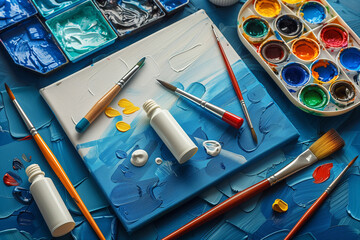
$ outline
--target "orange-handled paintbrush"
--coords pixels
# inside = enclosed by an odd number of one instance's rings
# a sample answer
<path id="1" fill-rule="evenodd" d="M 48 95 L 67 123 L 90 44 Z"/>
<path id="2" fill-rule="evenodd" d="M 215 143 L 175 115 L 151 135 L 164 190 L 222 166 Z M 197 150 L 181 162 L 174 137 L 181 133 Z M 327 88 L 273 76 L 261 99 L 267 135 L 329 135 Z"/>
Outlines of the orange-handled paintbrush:
<path id="1" fill-rule="evenodd" d="M 221 203 L 211 209 L 180 228 L 164 238 L 162 239 L 165 240 L 176 239 L 190 231 L 215 218 L 228 211 L 270 187 L 274 185 L 278 182 L 311 165 L 319 160 L 324 158 L 342 148 L 345 144 L 342 138 L 333 128 L 326 133 L 295 159 L 283 168 L 268 178 L 238 193 Z"/>
<path id="2" fill-rule="evenodd" d="M 311 217 L 327 198 L 330 193 L 334 189 L 348 169 L 351 167 L 358 157 L 357 155 L 343 170 L 335 179 L 329 186 L 325 191 L 310 207 L 300 219 L 289 233 L 285 238 L 284 240 L 288 240 L 294 237 L 295 235 L 300 229 Z"/>
<path id="3" fill-rule="evenodd" d="M 48 146 L 39 134 L 17 101 L 14 95 L 6 83 L 5 82 L 5 87 L 8 94 L 10 98 L 14 105 L 34 139 L 47 161 L 66 189 L 77 205 L 97 235 L 101 240 L 105 240 L 105 238 L 80 197 L 73 185 L 55 156 Z"/>

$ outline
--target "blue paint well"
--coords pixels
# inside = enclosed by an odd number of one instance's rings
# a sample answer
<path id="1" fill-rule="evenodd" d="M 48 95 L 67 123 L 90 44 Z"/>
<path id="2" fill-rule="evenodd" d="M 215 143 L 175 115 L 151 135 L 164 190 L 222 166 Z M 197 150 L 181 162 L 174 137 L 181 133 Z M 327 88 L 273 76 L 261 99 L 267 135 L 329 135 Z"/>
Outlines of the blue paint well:
<path id="1" fill-rule="evenodd" d="M 360 69 L 360 50 L 356 48 L 352 47 L 345 49 L 340 53 L 340 54 L 339 58 L 340 62 L 346 69 L 354 71 L 359 71 Z"/>
<path id="2" fill-rule="evenodd" d="M 333 80 L 337 75 L 338 77 L 339 73 L 336 65 L 330 61 L 327 60 L 318 60 L 314 62 L 311 67 L 310 66 L 312 72 L 316 72 L 318 75 L 318 80 L 322 81 L 323 82 L 327 82 Z M 326 61 L 326 66 L 323 66 L 323 64 L 319 64 L 319 66 L 317 66 L 317 63 L 319 63 L 319 61 L 323 61 L 322 62 Z M 311 74 L 314 76 L 314 73 Z"/>
<path id="3" fill-rule="evenodd" d="M 189 1 L 190 0 L 158 0 L 158 2 L 162 5 L 166 12 L 171 12 L 180 8 L 186 5 Z"/>
<path id="4" fill-rule="evenodd" d="M 326 17 L 326 11 L 324 7 L 319 3 L 315 2 L 308 2 L 310 3 L 305 3 L 300 10 L 300 13 L 303 18 L 308 22 L 314 24 L 318 24 L 323 22 Z"/>
<path id="5" fill-rule="evenodd" d="M 3 0 L 1 1 L 0 2 L 0 30 L 2 30 L 14 24 L 24 20 L 36 14 L 37 12 L 30 0 Z"/>
<path id="6" fill-rule="evenodd" d="M 32 0 L 34 4 L 37 8 L 42 16 L 47 19 L 68 9 L 72 7 L 77 4 L 84 0 Z"/>
<path id="7" fill-rule="evenodd" d="M 282 69 L 281 74 L 282 79 L 289 85 L 294 87 L 298 87 L 303 85 L 307 83 L 309 81 L 310 77 L 309 70 L 304 66 L 298 63 L 293 62 L 288 64 Z"/>
<path id="8" fill-rule="evenodd" d="M 67 63 L 67 60 L 59 48 L 55 43 L 51 35 L 44 27 L 38 19 L 34 17 L 24 22 L 20 25 L 10 29 L 0 34 L 0 37 L 6 49 L 16 64 L 31 70 L 44 74 L 48 73 Z"/>

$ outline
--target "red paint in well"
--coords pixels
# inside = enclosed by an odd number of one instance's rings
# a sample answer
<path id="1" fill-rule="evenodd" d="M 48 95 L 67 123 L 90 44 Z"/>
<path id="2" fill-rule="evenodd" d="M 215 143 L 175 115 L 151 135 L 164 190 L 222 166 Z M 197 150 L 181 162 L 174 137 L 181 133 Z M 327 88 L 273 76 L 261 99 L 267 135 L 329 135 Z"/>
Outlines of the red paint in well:
<path id="1" fill-rule="evenodd" d="M 317 184 L 324 182 L 328 179 L 329 179 L 330 175 L 330 170 L 332 169 L 333 165 L 333 163 L 328 163 L 323 165 L 322 165 L 316 168 L 313 173 L 314 183 L 318 183 Z"/>
<path id="2" fill-rule="evenodd" d="M 331 48 L 337 48 L 346 47 L 348 44 L 348 33 L 342 29 L 338 27 L 329 25 L 331 26 L 327 26 L 322 29 L 320 35 L 321 40 L 325 43 L 326 47 Z"/>

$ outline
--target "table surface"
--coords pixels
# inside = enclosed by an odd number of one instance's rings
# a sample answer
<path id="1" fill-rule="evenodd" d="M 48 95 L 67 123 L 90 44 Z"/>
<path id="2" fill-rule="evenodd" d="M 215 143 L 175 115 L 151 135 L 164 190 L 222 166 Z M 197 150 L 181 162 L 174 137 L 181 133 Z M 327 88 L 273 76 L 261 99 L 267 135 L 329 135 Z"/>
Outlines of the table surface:
<path id="1" fill-rule="evenodd" d="M 228 179 L 218 184 L 192 200 L 132 234 L 128 234 L 117 220 L 101 194 L 97 189 L 76 152 L 71 149 L 57 151 L 69 154 L 63 157 L 74 157 L 81 172 L 77 172 L 77 178 L 71 180 L 78 183 L 78 188 L 82 188 L 91 202 L 90 207 L 93 215 L 108 239 L 160 239 L 233 194 L 265 178 L 278 170 L 330 128 L 335 128 L 345 140 L 346 144 L 345 148 L 319 164 L 302 172 L 261 194 L 227 214 L 212 221 L 184 237 L 183 239 L 279 239 L 283 238 L 311 204 L 324 190 L 343 166 L 360 152 L 360 109 L 358 108 L 342 116 L 325 118 L 310 115 L 293 106 L 265 71 L 242 44 L 237 35 L 236 26 L 237 15 L 243 3 L 240 1 L 231 7 L 218 7 L 205 0 L 192 0 L 183 10 L 146 29 L 112 45 L 75 64 L 71 63 L 52 75 L 44 77 L 33 74 L 14 65 L 3 48 L 0 49 L 0 91 L 4 90 L 4 81 L 12 88 L 24 86 L 32 86 L 39 89 L 83 68 L 96 61 L 143 38 L 203 8 L 265 88 L 301 134 L 298 141 L 272 154 L 258 164 L 252 165 Z M 360 227 L 360 210 L 352 201 L 360 199 L 360 191 L 356 184 L 360 183 L 360 164 L 355 162 L 355 165 L 309 223 L 299 233 L 297 239 L 359 239 Z M 49 239 L 50 235 L 44 222 L 36 226 L 36 231 L 19 226 L 25 222 L 12 221 L 6 216 L 4 208 L 0 206 L 0 239 L 9 239 L 10 235 L 19 239 Z M 330 4 L 356 33 L 360 36 L 360 0 L 328 0 Z M 97 239 L 71 201 L 67 199 L 66 203 L 78 225 L 72 232 L 60 239 Z M 2 158 L 12 158 L 21 150 L 37 147 L 30 141 L 19 141 L 4 134 L 0 136 L 0 151 Z M 314 184 L 311 176 L 316 166 L 330 162 L 334 164 L 330 179 L 321 184 Z M 276 198 L 280 198 L 288 202 L 289 208 L 288 212 L 281 214 L 272 212 L 271 205 Z M 1 119 L 1 113 L 4 109 L 3 102 L 0 97 L 0 133 L 7 127 L 6 119 Z M 51 124 L 43 127 L 42 131 L 52 131 L 59 128 L 55 120 L 50 118 Z M 66 136 L 62 136 L 56 144 L 64 142 L 63 148 L 72 148 Z M 6 200 L 3 195 L 4 191 L 0 187 L 0 203 Z M 30 235 L 25 232 L 34 233 Z"/>

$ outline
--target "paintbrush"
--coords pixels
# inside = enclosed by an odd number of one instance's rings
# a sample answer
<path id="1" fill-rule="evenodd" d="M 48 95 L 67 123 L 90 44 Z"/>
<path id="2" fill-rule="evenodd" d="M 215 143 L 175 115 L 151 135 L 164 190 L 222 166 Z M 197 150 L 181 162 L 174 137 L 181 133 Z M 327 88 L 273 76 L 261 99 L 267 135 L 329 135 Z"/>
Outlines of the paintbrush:
<path id="1" fill-rule="evenodd" d="M 146 57 L 143 57 L 140 61 L 121 78 L 103 97 L 95 103 L 95 104 L 83 118 L 77 123 L 75 127 L 76 131 L 80 133 L 84 132 L 97 117 L 101 114 L 117 95 L 120 91 L 126 84 L 137 72 L 144 65 Z"/>
<path id="2" fill-rule="evenodd" d="M 357 155 L 342 171 L 329 186 L 324 192 L 310 207 L 300 219 L 289 233 L 285 238 L 284 240 L 288 240 L 294 237 L 294 236 L 302 226 L 306 223 L 322 204 L 326 199 L 328 196 L 337 185 L 343 176 L 356 160 L 358 157 Z"/>
<path id="3" fill-rule="evenodd" d="M 260 193 L 284 179 L 326 157 L 342 148 L 345 144 L 340 135 L 332 128 L 315 142 L 306 150 L 295 159 L 283 168 L 273 175 L 236 194 L 193 220 L 179 229 L 162 239 L 165 240 L 176 239 L 188 232 L 217 217 L 242 203 Z"/>
<path id="4" fill-rule="evenodd" d="M 237 80 L 229 62 L 226 55 L 224 50 L 220 42 L 219 38 L 214 29 L 213 25 L 211 26 L 215 37 L 225 64 L 234 89 L 239 100 L 246 119 L 250 128 L 253 140 L 257 145 L 257 136 L 250 118 L 249 112 L 248 111 L 244 100 L 239 86 Z"/>
<path id="5" fill-rule="evenodd" d="M 6 83 L 5 82 L 5 87 L 8 94 L 10 98 L 29 131 L 32 136 L 49 164 L 68 192 L 75 202 L 88 221 L 91 227 L 92 227 L 99 238 L 105 240 L 105 238 L 94 220 L 86 207 L 80 197 L 73 185 L 60 164 L 53 153 L 45 142 L 39 134 L 17 101 L 14 95 Z"/>
<path id="6" fill-rule="evenodd" d="M 244 120 L 240 117 L 225 110 L 210 103 L 199 98 L 180 89 L 166 82 L 157 79 L 157 80 L 161 85 L 170 90 L 174 92 L 179 94 L 192 102 L 202 107 L 215 115 L 230 125 L 238 129 L 240 128 L 243 123 Z"/>

